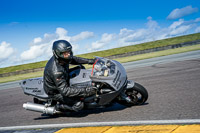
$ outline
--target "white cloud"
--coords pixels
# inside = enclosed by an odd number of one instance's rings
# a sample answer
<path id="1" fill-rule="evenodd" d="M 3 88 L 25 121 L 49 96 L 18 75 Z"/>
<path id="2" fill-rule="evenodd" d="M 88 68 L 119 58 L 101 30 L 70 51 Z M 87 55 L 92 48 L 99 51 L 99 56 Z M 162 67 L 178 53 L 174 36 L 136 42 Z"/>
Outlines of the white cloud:
<path id="1" fill-rule="evenodd" d="M 104 43 L 112 41 L 115 37 L 115 35 L 113 34 L 104 33 L 102 36 L 101 42 L 105 42 Z"/>
<path id="2" fill-rule="evenodd" d="M 40 37 L 36 38 L 32 41 L 35 43 L 40 43 L 42 40 L 42 38 Z"/>
<path id="3" fill-rule="evenodd" d="M 85 31 L 80 33 L 80 34 L 73 36 L 69 36 L 67 35 L 68 31 L 66 29 L 59 27 L 57 27 L 55 33 L 53 34 L 49 34 L 45 33 L 43 37 L 44 38 L 38 37 L 33 39 L 33 41 L 32 41 L 29 49 L 21 53 L 20 57 L 21 61 L 28 61 L 33 60 L 39 58 L 50 58 L 48 57 L 52 56 L 52 45 L 54 41 L 59 40 L 66 40 L 70 42 L 72 44 L 73 50 L 74 51 L 78 50 L 79 46 L 76 42 L 82 40 L 90 38 L 94 36 L 94 34 L 93 32 Z"/>
<path id="4" fill-rule="evenodd" d="M 98 50 L 104 47 L 110 43 L 111 41 L 115 40 L 116 36 L 117 35 L 113 34 L 104 33 L 101 38 L 101 39 L 95 42 L 93 42 L 91 48 L 89 48 L 90 51 L 97 50 Z"/>
<path id="5" fill-rule="evenodd" d="M 96 41 L 92 43 L 90 47 L 90 51 L 95 50 L 103 50 L 104 47 L 111 48 L 119 47 L 124 46 L 137 44 L 146 42 L 158 40 L 168 38 L 174 36 L 182 35 L 188 33 L 191 29 L 195 27 L 197 22 L 199 19 L 192 20 L 188 21 L 184 21 L 184 19 L 179 19 L 179 20 L 174 22 L 170 25 L 167 27 L 163 27 L 165 28 L 160 27 L 158 23 L 150 17 L 148 17 L 147 20 L 146 27 L 144 28 L 136 29 L 136 30 L 124 28 L 120 30 L 118 34 L 110 34 L 106 33 L 102 34 L 102 35 L 101 39 Z M 197 27 L 196 32 L 200 30 Z"/>
<path id="6" fill-rule="evenodd" d="M 40 44 L 42 45 L 37 45 L 31 46 L 29 50 L 25 51 L 20 55 L 22 60 L 24 61 L 29 60 L 31 60 L 43 55 L 44 54 L 46 54 L 46 51 L 45 53 L 47 46 L 46 48 L 47 44 Z"/>
<path id="7" fill-rule="evenodd" d="M 21 61 L 28 61 L 33 60 L 38 58 L 47 57 L 47 58 L 51 56 L 52 54 L 52 49 L 51 51 L 52 47 L 53 41 L 57 40 L 59 38 L 63 37 L 63 31 L 60 29 L 56 29 L 56 33 L 54 34 L 49 34 L 45 33 L 43 37 L 44 38 L 38 37 L 33 39 L 32 43 L 30 44 L 30 48 L 27 50 L 21 53 L 20 58 Z"/>
<path id="8" fill-rule="evenodd" d="M 134 31 L 135 30 L 126 29 L 128 28 L 123 28 L 122 30 L 121 28 L 119 35 L 120 37 L 124 37 L 129 35 L 133 33 Z"/>
<path id="9" fill-rule="evenodd" d="M 61 38 L 65 38 L 68 32 L 68 31 L 63 28 L 60 28 L 60 27 L 56 29 L 56 33 L 59 37 L 61 40 Z"/>
<path id="10" fill-rule="evenodd" d="M 182 34 L 186 32 L 192 28 L 192 25 L 184 25 L 182 26 L 181 26 L 171 31 L 170 34 L 171 35 L 173 36 L 174 35 Z"/>
<path id="11" fill-rule="evenodd" d="M 70 42 L 75 42 L 86 39 L 90 38 L 94 36 L 94 33 L 93 32 L 85 31 L 83 32 L 82 32 L 79 34 L 70 38 Z"/>
<path id="12" fill-rule="evenodd" d="M 10 58 L 10 55 L 11 57 L 14 52 L 14 49 L 12 48 L 10 44 L 4 41 L 0 44 L 0 61 L 6 59 Z"/>
<path id="13" fill-rule="evenodd" d="M 151 16 L 150 16 L 146 19 L 148 20 L 146 24 L 146 28 L 143 28 L 135 30 L 125 28 L 121 29 L 120 30 L 119 34 L 110 34 L 106 33 L 102 34 L 102 35 L 101 39 L 96 41 L 92 43 L 90 48 L 89 49 L 90 51 L 97 50 L 103 50 L 103 47 L 105 50 L 105 47 L 108 48 L 120 47 L 123 46 L 136 44 L 149 41 L 152 41 L 156 39 L 161 39 L 163 38 L 163 34 L 161 35 L 156 32 L 158 32 L 160 28 L 157 22 L 153 20 Z"/>
<path id="14" fill-rule="evenodd" d="M 162 39 L 166 37 L 166 33 L 160 34 L 160 28 L 157 22 L 152 19 L 152 17 L 148 17 L 147 19 L 146 28 L 143 28 L 135 30 L 125 28 L 121 29 L 120 30 L 119 34 L 110 34 L 106 33 L 102 34 L 102 35 L 101 39 L 96 41 L 92 43 L 90 48 L 89 49 L 90 51 L 99 50 L 103 50 L 103 47 L 105 50 L 105 46 L 107 48 L 121 47 L 122 46 L 132 45 L 144 42 L 151 41 L 158 39 Z"/>
<path id="15" fill-rule="evenodd" d="M 177 8 L 172 11 L 168 16 L 167 19 L 174 19 L 181 18 L 181 17 L 189 15 L 193 13 L 198 12 L 198 8 L 192 8 L 192 6 L 188 6 L 181 8 L 182 9 Z"/>
<path id="16" fill-rule="evenodd" d="M 170 36 L 174 36 L 178 35 L 185 34 L 192 29 L 194 29 L 197 25 L 200 20 L 200 18 L 196 18 L 195 20 L 184 21 L 184 19 L 179 19 L 178 21 L 172 22 L 174 23 L 170 25 L 168 29 L 169 30 L 169 34 Z"/>
<path id="17" fill-rule="evenodd" d="M 200 26 L 196 28 L 195 31 L 197 33 L 199 33 L 200 31 Z"/>
<path id="18" fill-rule="evenodd" d="M 174 23 L 170 25 L 169 28 L 170 29 L 175 29 L 179 26 L 184 23 L 184 20 L 183 19 L 179 19 L 179 21 L 172 22 Z"/>
<path id="19" fill-rule="evenodd" d="M 148 28 L 152 30 L 156 30 L 154 29 L 159 28 L 158 23 L 156 21 L 152 20 L 152 17 L 150 16 L 146 19 L 148 20 L 147 25 Z"/>
<path id="20" fill-rule="evenodd" d="M 139 29 L 137 30 L 133 33 L 125 37 L 121 38 L 124 42 L 132 42 L 140 40 L 143 40 L 145 38 L 145 34 L 147 34 L 147 30 L 143 29 Z"/>
<path id="21" fill-rule="evenodd" d="M 131 45 L 144 42 L 149 41 L 151 41 L 155 39 L 156 35 L 160 28 L 157 22 L 153 20 L 151 16 L 150 16 L 146 19 L 148 20 L 146 24 L 146 26 L 148 27 L 135 30 L 125 29 L 120 30 L 119 39 L 119 44 L 123 46 L 124 45 Z"/>

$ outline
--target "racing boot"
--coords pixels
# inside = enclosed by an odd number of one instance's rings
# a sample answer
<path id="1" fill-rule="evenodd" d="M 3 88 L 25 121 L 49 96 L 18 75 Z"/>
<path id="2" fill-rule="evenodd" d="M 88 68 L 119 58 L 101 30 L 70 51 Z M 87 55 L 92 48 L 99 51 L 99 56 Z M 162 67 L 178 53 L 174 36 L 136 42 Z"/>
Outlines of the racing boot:
<path id="1" fill-rule="evenodd" d="M 84 103 L 80 101 L 76 102 L 72 107 L 73 111 L 76 111 L 77 112 L 83 109 L 84 107 Z"/>
<path id="2" fill-rule="evenodd" d="M 65 111 L 69 110 L 77 112 L 83 109 L 84 105 L 83 102 L 79 101 L 75 103 L 72 107 L 67 105 L 68 104 L 57 104 L 55 107 L 57 111 Z"/>

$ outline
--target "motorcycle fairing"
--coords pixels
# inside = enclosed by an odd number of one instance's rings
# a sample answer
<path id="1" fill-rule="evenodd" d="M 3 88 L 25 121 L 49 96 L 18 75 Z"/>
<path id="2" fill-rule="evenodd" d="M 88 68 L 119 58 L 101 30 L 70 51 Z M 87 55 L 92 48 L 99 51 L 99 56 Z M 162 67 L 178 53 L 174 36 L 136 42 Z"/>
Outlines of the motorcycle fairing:
<path id="1" fill-rule="evenodd" d="M 106 94 L 103 94 L 98 97 L 99 99 L 98 105 L 105 105 L 109 103 L 117 97 L 121 92 L 124 88 L 126 86 L 127 82 L 124 82 L 123 87 L 122 86 L 119 90 L 110 92 Z"/>
<path id="2" fill-rule="evenodd" d="M 46 99 L 50 98 L 49 97 L 45 92 L 43 88 L 43 77 L 41 77 L 37 78 L 27 79 L 20 82 L 20 84 L 25 94 L 34 96 L 35 97 Z"/>
<path id="3" fill-rule="evenodd" d="M 91 71 L 90 70 L 82 69 L 77 69 L 77 70 L 70 72 L 69 76 L 70 75 L 75 75 L 71 78 L 70 79 L 70 86 L 77 86 L 84 87 L 91 86 L 92 82 L 92 80 L 90 78 Z"/>

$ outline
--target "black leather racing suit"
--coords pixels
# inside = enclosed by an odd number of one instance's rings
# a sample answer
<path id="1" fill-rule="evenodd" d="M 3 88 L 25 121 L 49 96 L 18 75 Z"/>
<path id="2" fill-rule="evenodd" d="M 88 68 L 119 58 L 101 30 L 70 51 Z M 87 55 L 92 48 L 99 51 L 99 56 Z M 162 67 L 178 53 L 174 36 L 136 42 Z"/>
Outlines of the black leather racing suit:
<path id="1" fill-rule="evenodd" d="M 72 64 L 76 65 L 83 64 L 92 64 L 94 63 L 94 59 L 87 59 L 74 56 L 73 55 L 70 61 L 70 62 L 65 60 L 65 63 L 63 64 L 54 56 L 52 56 L 52 57 L 48 62 L 46 65 L 44 72 L 44 80 L 43 78 L 44 84 L 44 89 L 47 94 L 51 96 L 57 96 L 55 95 L 60 94 L 64 97 L 84 96 L 90 95 L 91 92 L 89 91 L 85 88 L 78 88 L 70 87 L 69 82 L 69 63 Z"/>

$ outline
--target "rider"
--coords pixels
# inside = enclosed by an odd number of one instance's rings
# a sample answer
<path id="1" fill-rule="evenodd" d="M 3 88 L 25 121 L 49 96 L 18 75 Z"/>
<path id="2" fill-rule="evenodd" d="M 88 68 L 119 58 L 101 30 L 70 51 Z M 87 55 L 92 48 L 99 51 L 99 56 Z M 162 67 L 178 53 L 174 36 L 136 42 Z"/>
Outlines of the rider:
<path id="1" fill-rule="evenodd" d="M 87 59 L 79 57 L 73 56 L 72 47 L 70 43 L 68 41 L 64 40 L 58 40 L 53 43 L 52 52 L 53 50 L 53 55 L 46 65 L 44 72 L 44 78 L 43 76 L 44 82 L 44 89 L 46 93 L 50 96 L 56 101 L 63 103 L 56 106 L 57 109 L 70 109 L 76 111 L 81 110 L 83 107 L 83 103 L 80 101 L 74 101 L 73 97 L 82 96 L 84 97 L 92 95 L 96 93 L 94 88 L 90 86 L 83 88 L 79 88 L 70 86 L 69 81 L 69 73 L 70 69 L 69 68 L 69 64 L 79 65 L 82 64 L 93 64 L 95 61 L 95 59 Z"/>

